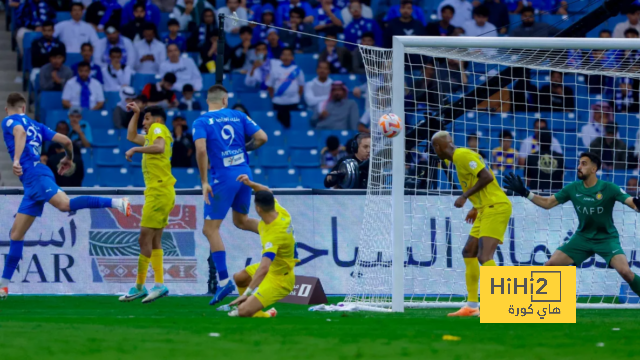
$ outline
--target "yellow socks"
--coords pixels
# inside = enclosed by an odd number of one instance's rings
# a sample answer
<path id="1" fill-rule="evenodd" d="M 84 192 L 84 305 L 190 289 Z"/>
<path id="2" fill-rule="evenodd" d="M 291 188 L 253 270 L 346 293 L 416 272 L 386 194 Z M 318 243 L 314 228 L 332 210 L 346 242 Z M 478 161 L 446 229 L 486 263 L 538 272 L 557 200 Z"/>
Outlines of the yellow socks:
<path id="1" fill-rule="evenodd" d="M 151 257 L 151 264 L 154 271 L 154 278 L 156 284 L 164 284 L 163 261 L 163 249 L 153 249 Z"/>
<path id="2" fill-rule="evenodd" d="M 243 295 L 246 290 L 246 287 L 241 287 L 236 284 L 238 292 L 239 295 Z"/>
<path id="3" fill-rule="evenodd" d="M 262 311 L 258 311 L 251 317 L 258 318 L 269 318 L 271 317 L 270 314 L 267 313 Z"/>
<path id="4" fill-rule="evenodd" d="M 492 259 L 488 261 L 483 264 L 483 266 L 497 266 L 497 265 L 493 259 Z"/>
<path id="5" fill-rule="evenodd" d="M 144 285 L 145 284 L 149 266 L 151 259 L 141 254 L 139 256 L 137 274 L 136 286 L 140 291 Z"/>
<path id="6" fill-rule="evenodd" d="M 468 302 L 476 303 L 479 301 L 478 296 L 479 279 L 480 271 L 480 267 L 477 258 L 464 258 L 465 266 L 466 266 L 465 277 L 468 294 Z"/>

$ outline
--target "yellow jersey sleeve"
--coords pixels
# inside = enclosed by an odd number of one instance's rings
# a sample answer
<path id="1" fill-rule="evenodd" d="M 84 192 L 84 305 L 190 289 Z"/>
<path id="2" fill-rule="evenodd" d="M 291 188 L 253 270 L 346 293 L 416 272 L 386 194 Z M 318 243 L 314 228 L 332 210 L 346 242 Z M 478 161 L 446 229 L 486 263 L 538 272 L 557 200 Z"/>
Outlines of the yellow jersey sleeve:
<path id="1" fill-rule="evenodd" d="M 480 155 L 470 150 L 461 148 L 456 150 L 453 160 L 454 164 L 459 172 L 469 173 L 475 176 L 483 169 L 487 167 L 486 166 Z"/>
<path id="2" fill-rule="evenodd" d="M 149 145 L 152 145 L 156 139 L 160 138 L 164 139 L 167 146 L 172 142 L 172 138 L 165 125 L 158 123 L 153 123 L 149 129 Z"/>

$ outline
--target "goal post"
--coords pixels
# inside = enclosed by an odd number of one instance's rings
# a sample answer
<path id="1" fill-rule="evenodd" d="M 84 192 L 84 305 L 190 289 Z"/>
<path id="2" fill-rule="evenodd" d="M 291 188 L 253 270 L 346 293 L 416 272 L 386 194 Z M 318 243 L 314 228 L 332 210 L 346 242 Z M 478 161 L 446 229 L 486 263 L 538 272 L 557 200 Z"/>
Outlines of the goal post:
<path id="1" fill-rule="evenodd" d="M 455 146 L 466 147 L 475 143 L 502 186 L 502 175 L 513 171 L 525 178 L 535 193 L 552 194 L 576 179 L 577 160 L 582 150 L 599 152 L 606 164 L 598 177 L 637 192 L 639 141 L 640 42 L 629 39 L 468 37 L 404 37 L 394 37 L 392 50 L 359 46 L 366 68 L 372 140 L 369 181 L 364 219 L 350 292 L 344 301 L 368 310 L 401 312 L 406 308 L 459 307 L 466 296 L 462 251 L 471 227 L 463 221 L 471 203 L 460 209 L 453 208 L 453 201 L 460 194 L 455 167 L 437 160 L 430 148 L 429 137 L 437 130 L 447 130 L 453 135 Z M 577 226 L 575 210 L 570 202 L 549 211 L 541 209 L 518 196 L 510 196 L 513 212 L 504 240 L 495 253 L 498 265 L 542 265 L 555 250 L 570 238 Z M 599 257 L 594 256 L 583 263 L 577 277 L 578 307 L 599 308 L 640 308 L 629 290 L 627 297 L 621 277 Z M 639 215 L 618 203 L 613 213 L 622 246 L 634 272 L 640 271 Z M 384 138 L 377 124 L 379 116 L 390 112 L 397 114 L 404 122 L 403 131 L 393 139 Z M 533 128 L 544 123 L 553 140 L 546 144 L 538 142 L 548 134 Z M 606 134 L 615 131 L 615 138 Z"/>

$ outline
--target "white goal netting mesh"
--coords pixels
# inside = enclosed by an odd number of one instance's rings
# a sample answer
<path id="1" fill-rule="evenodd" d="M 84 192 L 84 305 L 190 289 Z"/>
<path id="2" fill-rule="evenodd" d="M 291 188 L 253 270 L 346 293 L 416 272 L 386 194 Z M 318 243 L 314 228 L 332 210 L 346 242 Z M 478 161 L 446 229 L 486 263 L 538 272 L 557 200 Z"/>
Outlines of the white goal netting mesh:
<path id="1" fill-rule="evenodd" d="M 371 169 L 364 220 L 351 290 L 345 301 L 384 310 L 391 309 L 393 229 L 392 192 L 392 141 L 382 136 L 376 119 L 392 110 L 393 99 L 401 95 L 404 102 L 405 140 L 404 209 L 404 307 L 457 307 L 466 297 L 465 268 L 461 253 L 471 228 L 464 220 L 472 206 L 469 201 L 462 210 L 452 205 L 461 192 L 455 169 L 452 165 L 438 160 L 428 141 L 434 131 L 442 129 L 451 132 L 456 146 L 471 148 L 481 154 L 502 186 L 502 176 L 512 171 L 525 179 L 530 189 L 537 193 L 552 194 L 576 179 L 579 154 L 584 151 L 596 152 L 604 160 L 599 179 L 613 182 L 635 197 L 638 191 L 639 122 L 640 56 L 637 50 L 544 50 L 485 48 L 406 47 L 404 58 L 404 89 L 392 88 L 392 50 L 361 47 L 368 78 L 372 136 Z M 570 202 L 549 211 L 538 208 L 522 197 L 511 197 L 513 213 L 502 245 L 498 248 L 494 259 L 499 266 L 542 265 L 560 245 L 569 240 L 578 225 L 575 209 Z M 598 256 L 592 256 L 578 268 L 577 293 L 580 306 L 619 306 L 629 291 L 619 275 Z M 622 246 L 634 272 L 640 271 L 640 248 L 638 214 L 618 203 L 613 213 Z"/>

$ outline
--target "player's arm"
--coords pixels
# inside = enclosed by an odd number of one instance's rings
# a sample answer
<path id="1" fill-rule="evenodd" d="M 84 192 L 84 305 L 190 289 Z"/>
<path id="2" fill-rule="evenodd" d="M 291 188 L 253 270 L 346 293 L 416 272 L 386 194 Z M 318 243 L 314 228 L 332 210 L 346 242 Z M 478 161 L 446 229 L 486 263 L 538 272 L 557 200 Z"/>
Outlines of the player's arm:
<path id="1" fill-rule="evenodd" d="M 251 139 L 247 144 L 246 142 L 245 147 L 247 151 L 251 151 L 255 150 L 259 148 L 267 142 L 268 138 L 267 134 L 262 130 L 259 130 L 253 134 Z"/>
<path id="2" fill-rule="evenodd" d="M 262 191 L 266 191 L 271 192 L 271 191 L 267 186 L 254 182 L 249 179 L 248 175 L 242 174 L 237 179 L 238 182 L 241 182 L 248 186 L 255 192 Z"/>
<path id="3" fill-rule="evenodd" d="M 127 140 L 128 140 L 138 145 L 144 145 L 145 141 L 145 137 L 137 133 L 137 127 L 139 120 L 140 113 L 140 109 L 136 103 L 132 101 L 132 103 L 127 104 L 127 110 L 134 113 L 128 125 L 127 132 Z"/>
<path id="4" fill-rule="evenodd" d="M 264 253 L 258 268 L 255 273 L 249 285 L 246 289 L 244 293 L 228 305 L 232 305 L 231 306 L 240 304 L 247 300 L 259 286 L 262 282 L 266 276 L 268 272 L 272 262 L 275 257 L 275 252 L 267 252 Z"/>
<path id="5" fill-rule="evenodd" d="M 58 133 L 56 133 L 51 140 L 59 144 L 63 147 L 67 159 L 72 161 L 74 157 L 73 154 L 74 154 L 73 149 L 73 142 L 65 135 Z"/>
<path id="6" fill-rule="evenodd" d="M 12 132 L 14 137 L 14 141 L 15 149 L 13 161 L 13 173 L 17 176 L 22 176 L 22 168 L 20 164 L 20 159 L 25 147 L 26 143 L 26 133 L 24 129 L 21 125 L 15 125 L 12 130 Z"/>
<path id="7" fill-rule="evenodd" d="M 132 162 L 132 157 L 135 153 L 150 154 L 161 154 L 165 152 L 165 141 L 163 137 L 159 137 L 154 140 L 153 145 L 147 146 L 134 147 L 128 150 L 125 154 L 126 160 Z"/>
<path id="8" fill-rule="evenodd" d="M 531 202 L 540 207 L 548 210 L 560 204 L 558 200 L 555 195 L 547 197 L 540 196 L 533 193 L 528 189 L 526 187 L 523 181 L 520 176 L 517 176 L 512 172 L 504 176 L 503 180 L 505 189 L 513 191 L 513 192 L 530 200 Z"/>
<path id="9" fill-rule="evenodd" d="M 630 197 L 628 197 L 624 202 L 625 206 L 626 205 L 637 212 L 640 212 L 640 198 Z"/>
<path id="10" fill-rule="evenodd" d="M 492 175 L 487 169 L 488 168 L 484 168 L 477 173 L 478 181 L 470 188 L 465 192 L 461 195 L 467 199 L 490 184 L 494 179 Z"/>

